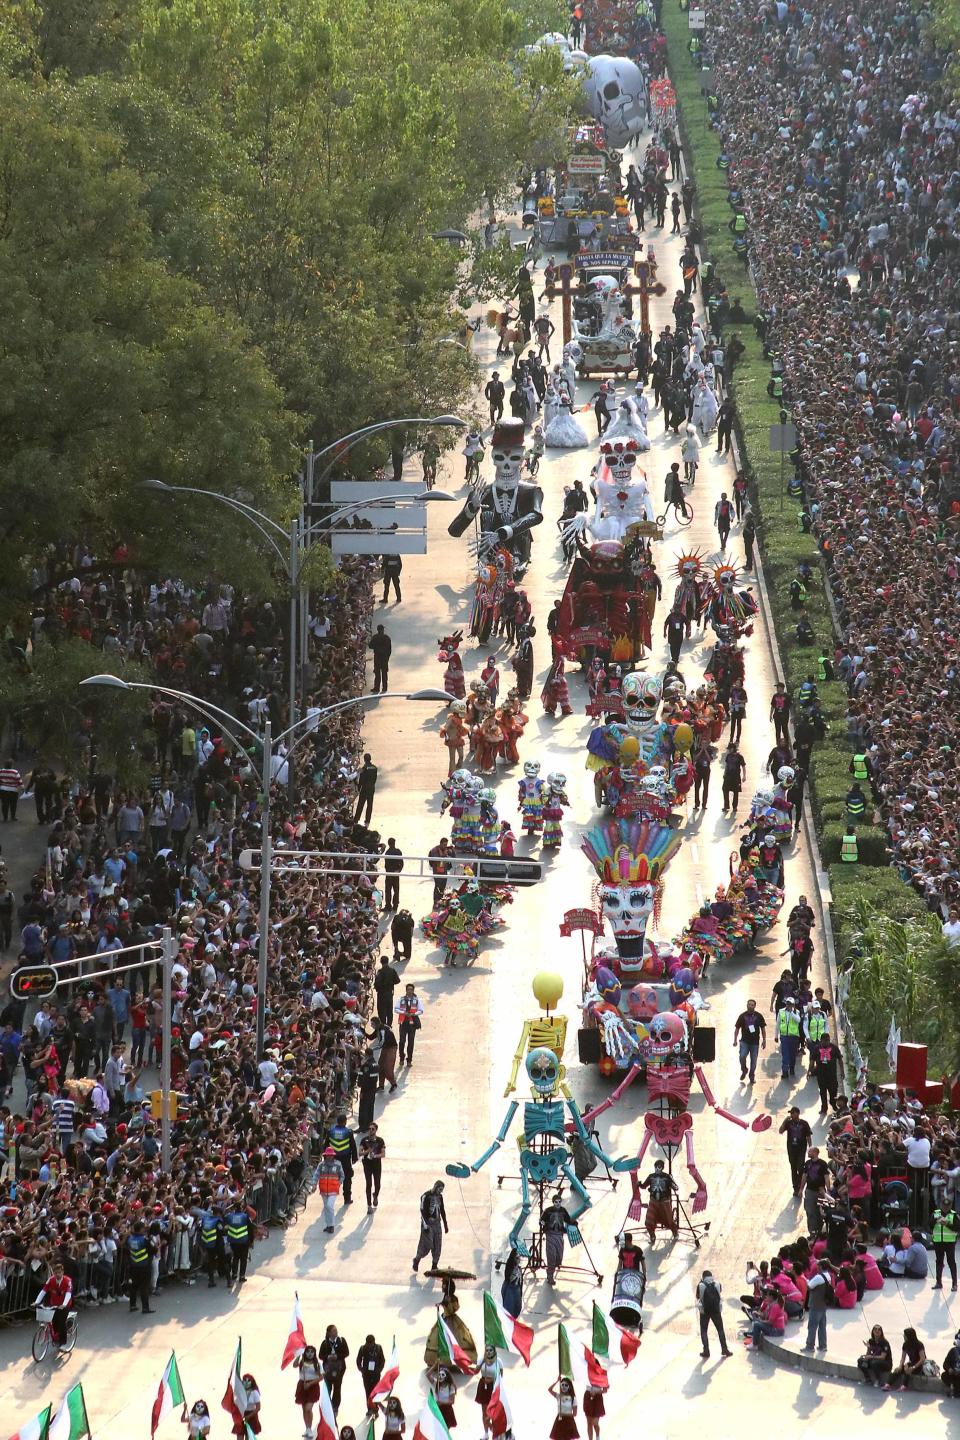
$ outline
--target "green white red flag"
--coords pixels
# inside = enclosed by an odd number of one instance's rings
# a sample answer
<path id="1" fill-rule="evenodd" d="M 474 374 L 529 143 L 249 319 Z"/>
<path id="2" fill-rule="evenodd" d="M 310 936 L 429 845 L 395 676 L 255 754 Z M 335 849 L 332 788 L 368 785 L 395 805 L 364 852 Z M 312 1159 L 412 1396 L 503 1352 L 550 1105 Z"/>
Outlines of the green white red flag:
<path id="1" fill-rule="evenodd" d="M 83 1440 L 90 1435 L 90 1430 L 81 1383 L 77 1384 L 69 1390 L 49 1426 L 48 1433 L 48 1440 Z"/>
<path id="2" fill-rule="evenodd" d="M 318 1405 L 318 1419 L 316 1435 L 316 1440 L 338 1440 L 339 1434 L 336 1417 L 328 1387 L 325 1379 L 321 1384 Z"/>
<path id="3" fill-rule="evenodd" d="M 9 1440 L 47 1440 L 52 1410 L 52 1405 L 48 1405 L 32 1421 L 28 1422 L 13 1435 Z"/>
<path id="4" fill-rule="evenodd" d="M 151 1420 L 151 1440 L 152 1440 L 161 1421 L 178 1407 L 182 1409 L 181 1419 L 186 1420 L 186 1402 L 175 1354 L 172 1352 L 160 1382 L 157 1395 L 153 1405 Z"/>
<path id="5" fill-rule="evenodd" d="M 469 1357 L 438 1310 L 437 1324 L 438 1328 L 438 1351 L 439 1359 L 448 1365 L 457 1369 L 465 1375 L 473 1375 L 477 1373 L 478 1367 L 472 1363 Z"/>
<path id="6" fill-rule="evenodd" d="M 295 1291 L 295 1298 L 289 1333 L 286 1341 L 280 1368 L 284 1369 L 300 1357 L 306 1345 L 305 1333 L 298 1295 Z"/>
<path id="7" fill-rule="evenodd" d="M 412 1440 L 451 1440 L 451 1433 L 444 1419 L 434 1395 L 431 1391 L 417 1421 L 413 1433 Z"/>
<path id="8" fill-rule="evenodd" d="M 594 1302 L 592 1321 L 592 1349 L 595 1355 L 601 1359 L 610 1359 L 610 1335 L 611 1329 L 616 1332 L 619 1338 L 619 1350 L 620 1358 L 626 1367 L 639 1352 L 640 1342 L 639 1336 L 621 1326 L 615 1321 Z"/>
<path id="9" fill-rule="evenodd" d="M 576 1337 L 571 1337 L 565 1326 L 561 1322 L 558 1326 L 558 1372 L 561 1377 L 565 1377 L 582 1386 L 589 1385 L 607 1388 L 609 1382 L 606 1370 L 590 1347 Z"/>
<path id="10" fill-rule="evenodd" d="M 235 1425 L 241 1426 L 241 1432 L 246 1438 L 250 1433 L 245 1421 L 245 1416 L 247 1393 L 242 1381 L 241 1363 L 242 1355 L 241 1343 L 239 1339 L 227 1386 L 221 1403 L 222 1407 L 231 1417 Z"/>
<path id="11" fill-rule="evenodd" d="M 369 1397 L 370 1401 L 387 1396 L 391 1393 L 399 1377 L 400 1370 L 396 1340 L 394 1335 L 392 1346 L 390 1360 L 382 1375 L 375 1386 L 371 1389 Z"/>
<path id="12" fill-rule="evenodd" d="M 489 1420 L 492 1435 L 495 1439 L 503 1435 L 512 1428 L 513 1422 L 512 1411 L 507 1398 L 503 1382 L 503 1373 L 502 1368 L 498 1366 L 498 1372 L 490 1398 L 485 1409 L 485 1416 Z"/>
<path id="13" fill-rule="evenodd" d="M 497 1349 L 520 1355 L 528 1367 L 530 1363 L 534 1331 L 532 1327 L 514 1318 L 501 1306 L 497 1303 L 492 1294 L 485 1292 L 483 1296 L 484 1318 L 484 1344 L 493 1346 Z"/>

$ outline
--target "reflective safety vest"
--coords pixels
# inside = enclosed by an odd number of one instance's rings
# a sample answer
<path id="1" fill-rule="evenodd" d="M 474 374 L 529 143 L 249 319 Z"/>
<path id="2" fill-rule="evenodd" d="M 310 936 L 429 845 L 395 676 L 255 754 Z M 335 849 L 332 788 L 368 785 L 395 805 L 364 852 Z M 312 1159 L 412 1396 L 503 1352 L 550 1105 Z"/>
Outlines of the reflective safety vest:
<path id="1" fill-rule="evenodd" d="M 865 812 L 865 801 L 863 797 L 859 796 L 848 796 L 846 803 L 846 809 L 848 817 L 853 818 L 861 818 Z"/>
<path id="2" fill-rule="evenodd" d="M 734 222 L 734 233 L 739 234 L 745 234 L 747 227 L 747 222 L 744 214 L 738 212 Z"/>
<path id="3" fill-rule="evenodd" d="M 350 1164 L 351 1132 L 344 1127 L 337 1126 L 332 1129 L 329 1134 L 328 1142 L 335 1152 L 341 1164 Z"/>
<path id="4" fill-rule="evenodd" d="M 869 779 L 869 773 L 867 765 L 866 755 L 862 753 L 854 754 L 853 761 L 853 775 L 855 780 L 862 781 Z"/>
<path id="5" fill-rule="evenodd" d="M 772 384 L 772 394 L 774 398 L 781 398 L 783 391 L 783 381 L 781 376 L 778 375 L 773 377 Z"/>
<path id="6" fill-rule="evenodd" d="M 955 1211 L 942 1212 L 938 1210 L 934 1212 L 934 1218 L 932 1228 L 932 1238 L 935 1243 L 954 1244 L 960 1232 L 960 1222 Z"/>
<path id="7" fill-rule="evenodd" d="M 840 856 L 841 861 L 845 863 L 857 863 L 859 858 L 858 853 L 858 846 L 857 839 L 855 834 L 847 834 L 842 837 Z"/>
<path id="8" fill-rule="evenodd" d="M 793 1010 L 782 1008 L 777 1019 L 777 1036 L 800 1036 L 801 1031 L 800 1016 Z"/>
<path id="9" fill-rule="evenodd" d="M 823 681 L 827 680 L 826 661 L 826 657 L 821 654 L 818 658 L 818 672 L 817 676 L 818 680 Z"/>
<path id="10" fill-rule="evenodd" d="M 151 1257 L 147 1246 L 145 1237 L 138 1233 L 128 1237 L 127 1242 L 128 1257 L 131 1268 L 137 1269 L 149 1266 Z"/>
<path id="11" fill-rule="evenodd" d="M 216 1246 L 220 1230 L 220 1222 L 215 1216 L 204 1216 L 201 1223 L 200 1244 L 206 1248 L 212 1248 Z"/>
<path id="12" fill-rule="evenodd" d="M 814 685 L 810 682 L 805 680 L 799 687 L 798 696 L 801 705 L 804 705 L 812 701 L 813 697 Z"/>
<path id="13" fill-rule="evenodd" d="M 335 1195 L 339 1193 L 341 1186 L 341 1168 L 338 1162 L 323 1161 L 317 1166 L 316 1181 L 318 1191 L 323 1195 L 331 1194 Z"/>
<path id="14" fill-rule="evenodd" d="M 249 1243 L 250 1234 L 249 1219 L 246 1212 L 241 1210 L 229 1214 L 227 1218 L 227 1237 L 232 1245 L 245 1245 Z"/>
<path id="15" fill-rule="evenodd" d="M 728 155 L 724 152 L 719 157 L 716 163 L 721 170 L 726 170 L 729 168 L 730 160 Z"/>
<path id="16" fill-rule="evenodd" d="M 827 1021 L 824 1015 L 818 1013 L 808 1014 L 806 1021 L 806 1031 L 808 1039 L 813 1042 L 819 1041 L 827 1029 Z"/>

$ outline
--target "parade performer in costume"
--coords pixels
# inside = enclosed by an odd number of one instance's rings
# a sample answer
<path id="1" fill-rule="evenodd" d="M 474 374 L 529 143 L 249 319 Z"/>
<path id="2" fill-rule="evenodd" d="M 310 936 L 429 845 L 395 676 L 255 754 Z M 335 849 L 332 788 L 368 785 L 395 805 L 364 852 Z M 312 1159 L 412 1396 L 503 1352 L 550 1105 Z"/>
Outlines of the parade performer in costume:
<path id="1" fill-rule="evenodd" d="M 522 828 L 526 834 L 539 834 L 543 821 L 543 809 L 545 788 L 544 781 L 539 778 L 540 770 L 540 763 L 529 761 L 524 763 L 524 776 L 518 783 L 518 802 L 521 808 Z"/>
<path id="2" fill-rule="evenodd" d="M 440 648 L 438 658 L 441 663 L 445 663 L 444 686 L 446 693 L 456 700 L 463 700 L 465 696 L 465 682 L 462 661 L 458 653 L 463 636 L 461 630 L 440 639 L 438 643 Z"/>
<path id="3" fill-rule="evenodd" d="M 463 793 L 462 836 L 461 845 L 457 849 L 472 854 L 478 854 L 482 847 L 482 840 L 480 820 L 480 793 L 485 784 L 480 777 L 468 774 L 462 786 Z"/>
<path id="4" fill-rule="evenodd" d="M 546 445 L 551 448 L 580 448 L 589 445 L 589 436 L 574 414 L 574 402 L 569 391 L 562 387 L 559 394 L 559 408 L 557 414 L 544 429 L 544 437 Z"/>
<path id="5" fill-rule="evenodd" d="M 572 715 L 568 685 L 565 675 L 565 663 L 563 641 L 555 634 L 552 638 L 553 664 L 548 672 L 541 696 L 541 701 L 545 712 L 553 718 L 559 706 L 561 716 Z"/>
<path id="6" fill-rule="evenodd" d="M 497 547 L 507 548 L 513 557 L 518 578 L 529 563 L 531 550 L 531 530 L 542 522 L 543 492 L 537 485 L 519 479 L 525 452 L 523 421 L 503 421 L 495 426 L 491 443 L 491 453 L 495 469 L 495 478 L 492 484 L 473 489 L 459 514 L 449 525 L 448 532 L 455 537 L 463 535 L 474 519 L 479 521 L 478 557 L 482 560 Z"/>
<path id="7" fill-rule="evenodd" d="M 440 728 L 440 733 L 448 752 L 448 777 L 453 775 L 455 769 L 463 765 L 465 745 L 469 732 L 466 720 L 466 706 L 464 700 L 454 700 Z"/>
<path id="8" fill-rule="evenodd" d="M 569 534 L 580 535 L 587 529 L 594 541 L 624 541 L 631 526 L 652 519 L 652 502 L 643 472 L 635 469 L 639 451 L 633 439 L 609 440 L 605 434 L 601 448 L 601 460 L 593 487 L 596 493 L 596 504 L 592 517 L 582 513 L 573 517 L 564 528 L 565 537 Z"/>
<path id="9" fill-rule="evenodd" d="M 517 689 L 513 687 L 508 693 L 506 701 L 499 711 L 499 722 L 503 736 L 502 753 L 507 764 L 519 764 L 518 742 L 528 722 L 528 717 L 524 711 Z"/>
<path id="10" fill-rule="evenodd" d="M 499 817 L 496 806 L 496 798 L 494 790 L 489 787 L 485 787 L 480 793 L 481 810 L 480 816 L 482 855 L 497 855 L 499 851 L 501 829 Z"/>
<path id="11" fill-rule="evenodd" d="M 501 629 L 501 618 L 507 593 L 511 589 L 514 569 L 513 557 L 506 548 L 498 546 L 479 564 L 475 589 L 475 597 L 469 632 L 476 637 L 480 644 L 486 644 L 491 634 Z"/>
<path id="12" fill-rule="evenodd" d="M 604 441 L 611 442 L 618 440 L 631 442 L 639 452 L 646 452 L 652 447 L 636 401 L 633 397 L 628 397 L 620 402 L 616 416 L 604 433 Z"/>
<path id="13" fill-rule="evenodd" d="M 704 629 L 708 621 L 718 636 L 722 634 L 737 638 L 752 633 L 751 621 L 758 611 L 757 603 L 748 589 L 737 591 L 736 586 L 738 570 L 734 564 L 720 563 L 714 567 L 711 581 L 701 592 L 701 599 Z"/>
<path id="14" fill-rule="evenodd" d="M 441 805 L 441 816 L 448 808 L 453 822 L 451 837 L 451 846 L 455 852 L 462 853 L 466 849 L 463 819 L 468 786 L 473 778 L 467 769 L 456 769 L 443 786 L 444 799 Z"/>
<path id="15" fill-rule="evenodd" d="M 674 569 L 678 577 L 678 584 L 675 590 L 673 602 L 673 609 L 682 615 L 686 624 L 686 637 L 690 638 L 693 625 L 698 621 L 703 605 L 702 580 L 702 557 L 698 551 L 679 555 Z"/>
<path id="16" fill-rule="evenodd" d="M 547 788 L 543 811 L 543 828 L 542 845 L 544 849 L 558 849 L 562 846 L 563 833 L 562 829 L 563 811 L 570 803 L 566 793 L 566 777 L 557 771 L 547 776 Z"/>
<path id="17" fill-rule="evenodd" d="M 481 722 L 476 733 L 475 756 L 478 768 L 485 773 L 494 772 L 503 741 L 503 734 L 496 711 L 491 711 Z"/>

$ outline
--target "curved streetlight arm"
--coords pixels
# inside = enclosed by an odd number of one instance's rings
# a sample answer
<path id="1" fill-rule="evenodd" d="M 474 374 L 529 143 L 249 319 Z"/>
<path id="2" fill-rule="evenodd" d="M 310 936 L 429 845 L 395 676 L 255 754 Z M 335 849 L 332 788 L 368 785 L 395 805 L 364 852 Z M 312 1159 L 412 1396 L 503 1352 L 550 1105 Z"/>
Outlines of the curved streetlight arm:
<path id="1" fill-rule="evenodd" d="M 325 480 L 341 457 L 358 441 L 369 436 L 397 426 L 408 425 L 428 425 L 467 428 L 466 423 L 459 417 L 450 414 L 437 417 L 410 417 L 378 422 L 364 427 L 341 438 L 315 453 L 312 458 L 313 464 L 333 451 L 337 452 L 318 477 L 314 477 L 313 486 L 315 491 Z"/>
<path id="2" fill-rule="evenodd" d="M 262 737 L 244 722 L 218 707 L 187 692 L 183 692 L 167 687 L 145 682 L 130 682 L 111 675 L 96 675 L 79 682 L 81 687 L 94 686 L 125 690 L 145 690 L 170 696 L 192 707 L 213 723 L 223 725 L 224 721 L 243 731 L 259 746 L 262 742 Z M 244 751 L 245 747 L 225 728 L 226 733 L 239 750 Z"/>
<path id="3" fill-rule="evenodd" d="M 326 527 L 332 527 L 346 516 L 360 511 L 366 508 L 379 507 L 392 504 L 398 501 L 410 499 L 416 505 L 440 501 L 452 501 L 458 498 L 443 491 L 429 491 L 415 495 L 408 489 L 377 497 L 370 497 L 340 506 L 333 513 L 313 522 L 311 527 L 314 531 Z"/>
<path id="4" fill-rule="evenodd" d="M 254 525 L 272 547 L 285 566 L 288 562 L 286 554 L 265 527 L 268 527 L 287 541 L 289 532 L 271 518 L 246 503 L 221 493 L 197 487 L 187 486 L 171 486 L 159 481 L 154 482 L 148 481 L 142 482 L 142 487 L 168 494 L 195 494 L 212 498 L 226 505 L 242 515 Z"/>

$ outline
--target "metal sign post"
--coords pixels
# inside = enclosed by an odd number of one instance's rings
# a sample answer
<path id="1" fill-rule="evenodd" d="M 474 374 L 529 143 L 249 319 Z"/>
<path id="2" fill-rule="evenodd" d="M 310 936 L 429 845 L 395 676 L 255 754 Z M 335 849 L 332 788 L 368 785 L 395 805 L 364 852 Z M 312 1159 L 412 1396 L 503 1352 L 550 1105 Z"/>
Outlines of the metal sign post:
<path id="1" fill-rule="evenodd" d="M 772 453 L 779 452 L 781 457 L 780 472 L 780 502 L 779 509 L 783 508 L 785 487 L 784 478 L 785 456 L 797 447 L 797 431 L 793 423 L 789 421 L 787 411 L 780 409 L 780 423 L 771 425 L 769 433 L 769 447 Z"/>

